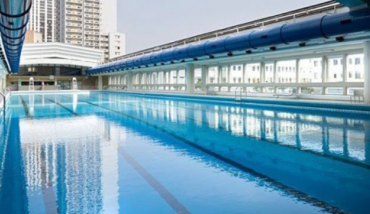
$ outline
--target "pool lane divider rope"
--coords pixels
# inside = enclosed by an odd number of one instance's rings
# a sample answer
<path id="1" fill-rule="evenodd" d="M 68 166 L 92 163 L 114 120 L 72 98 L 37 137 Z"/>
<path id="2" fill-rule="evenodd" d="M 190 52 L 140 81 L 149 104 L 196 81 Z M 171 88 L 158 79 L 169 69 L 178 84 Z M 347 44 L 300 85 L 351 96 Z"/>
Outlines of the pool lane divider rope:
<path id="1" fill-rule="evenodd" d="M 161 183 L 157 180 L 142 166 L 130 155 L 123 149 L 118 147 L 119 148 L 116 148 L 123 158 L 141 175 L 143 179 L 145 179 L 150 186 L 161 196 L 176 213 L 181 214 L 190 214 L 190 213 L 185 206 L 178 201 L 175 196 L 170 193 Z M 75 116 L 80 116 L 80 115 L 72 111 L 72 110 L 56 101 L 52 100 L 48 98 L 44 97 L 47 100 L 54 103 L 59 106 L 66 110 Z"/>
<path id="2" fill-rule="evenodd" d="M 344 163 L 353 165 L 368 169 L 370 169 L 370 165 L 356 161 L 350 160 L 324 153 L 321 153 L 303 148 L 300 148 L 296 146 L 290 145 L 281 144 L 280 142 L 272 140 L 266 139 L 245 135 L 242 135 L 251 139 L 258 140 L 272 144 L 281 146 L 287 148 L 303 152 L 318 156 L 323 157 L 342 162 Z M 127 105 L 151 111 L 156 111 L 157 113 L 160 111 L 150 108 L 144 107 L 140 105 L 136 105 L 128 103 L 124 104 Z M 183 119 L 190 120 L 196 123 L 201 122 L 189 117 L 186 117 Z M 219 125 L 219 130 L 225 131 L 227 129 Z M 201 124 L 209 126 L 211 125 L 207 122 L 203 122 L 202 120 Z M 91 97 L 96 98 L 98 97 L 95 97 L 90 95 Z"/>
<path id="3" fill-rule="evenodd" d="M 298 190 L 292 188 L 276 180 L 256 171 L 241 164 L 233 160 L 223 156 L 204 147 L 199 145 L 198 144 L 187 139 L 163 128 L 159 126 L 148 122 L 130 115 L 126 114 L 122 112 L 87 101 L 79 99 L 79 101 L 98 107 L 117 114 L 128 118 L 148 126 L 167 134 L 203 152 L 235 167 L 254 176 L 259 178 L 272 185 L 284 191 L 288 194 L 293 196 L 299 200 L 301 200 L 320 208 L 330 213 L 341 214 L 345 214 L 346 212 L 325 202 L 318 199 L 312 197 Z"/>

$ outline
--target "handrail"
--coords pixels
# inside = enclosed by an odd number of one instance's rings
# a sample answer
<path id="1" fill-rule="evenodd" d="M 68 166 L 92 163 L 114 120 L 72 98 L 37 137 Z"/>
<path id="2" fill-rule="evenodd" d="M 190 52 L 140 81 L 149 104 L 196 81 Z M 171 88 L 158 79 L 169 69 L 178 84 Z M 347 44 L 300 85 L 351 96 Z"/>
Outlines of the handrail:
<path id="1" fill-rule="evenodd" d="M 4 120 L 5 122 L 6 108 L 6 95 L 4 95 L 1 91 L 0 94 L 3 98 L 3 112 Z"/>

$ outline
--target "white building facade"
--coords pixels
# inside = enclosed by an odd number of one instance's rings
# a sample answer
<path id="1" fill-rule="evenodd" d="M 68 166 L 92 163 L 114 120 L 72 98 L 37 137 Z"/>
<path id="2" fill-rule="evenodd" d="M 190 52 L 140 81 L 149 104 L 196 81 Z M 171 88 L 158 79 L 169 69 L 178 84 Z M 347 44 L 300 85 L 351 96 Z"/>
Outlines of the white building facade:
<path id="1" fill-rule="evenodd" d="M 37 32 L 42 33 L 43 37 L 43 42 L 59 42 L 86 47 L 105 50 L 105 61 L 125 54 L 125 35 L 117 32 L 117 0 L 35 0 L 30 15 L 30 21 L 28 25 L 28 29 Z"/>
<path id="2" fill-rule="evenodd" d="M 56 42 L 60 41 L 60 28 L 59 30 L 60 22 L 60 13 L 59 15 L 60 1 L 58 0 L 34 0 L 33 5 L 30 12 L 30 17 L 28 25 L 28 29 L 42 34 L 42 42 Z"/>

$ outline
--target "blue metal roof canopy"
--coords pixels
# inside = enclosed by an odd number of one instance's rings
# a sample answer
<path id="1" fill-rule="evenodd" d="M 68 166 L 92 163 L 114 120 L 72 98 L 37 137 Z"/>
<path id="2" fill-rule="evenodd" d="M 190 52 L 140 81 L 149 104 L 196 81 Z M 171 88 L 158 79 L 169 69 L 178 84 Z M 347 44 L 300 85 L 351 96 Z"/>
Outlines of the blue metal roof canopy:
<path id="1" fill-rule="evenodd" d="M 292 23 L 283 24 L 261 30 L 251 30 L 251 31 L 226 37 L 222 37 L 215 39 L 186 45 L 161 51 L 157 51 L 144 55 L 131 57 L 121 60 L 112 70 L 112 65 L 117 62 L 104 64 L 88 70 L 86 74 L 97 74 L 134 69 L 143 67 L 156 66 L 160 64 L 180 62 L 185 62 L 185 60 L 198 60 L 199 57 L 211 57 L 215 54 L 226 54 L 232 56 L 234 52 L 245 51 L 247 54 L 258 48 L 266 48 L 270 47 L 271 50 L 276 50 L 276 46 L 299 45 L 308 41 L 316 39 L 324 39 L 335 38 L 338 42 L 343 41 L 344 37 L 349 34 L 370 31 L 370 8 L 366 7 L 337 14 L 328 15 L 323 13 L 321 17 L 316 17 L 311 19 Z"/>
<path id="2" fill-rule="evenodd" d="M 354 7 L 366 4 L 369 4 L 370 2 L 370 0 L 334 0 L 339 3 L 340 3 L 345 6 L 350 7 Z"/>
<path id="3" fill-rule="evenodd" d="M 5 52 L 10 68 L 11 72 L 17 73 L 19 68 L 20 58 L 27 28 L 27 24 L 29 20 L 29 12 L 32 6 L 32 0 L 0 0 L 0 30 L 1 34 L 2 42 Z"/>

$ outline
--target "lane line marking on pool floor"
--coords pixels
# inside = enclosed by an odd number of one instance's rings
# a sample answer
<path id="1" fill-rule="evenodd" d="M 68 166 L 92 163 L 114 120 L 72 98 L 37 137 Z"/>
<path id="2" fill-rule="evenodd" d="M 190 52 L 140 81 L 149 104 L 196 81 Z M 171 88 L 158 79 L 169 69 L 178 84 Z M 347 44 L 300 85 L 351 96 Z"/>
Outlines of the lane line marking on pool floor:
<path id="1" fill-rule="evenodd" d="M 53 100 L 46 97 L 43 98 L 55 104 L 69 112 L 75 116 L 78 116 L 78 114 L 74 112 L 74 111 L 70 109 L 58 102 Z M 41 94 L 40 96 L 42 97 Z"/>
<path id="2" fill-rule="evenodd" d="M 23 108 L 24 108 L 26 115 L 26 116 L 28 119 L 32 119 L 32 116 L 30 114 L 29 109 L 23 97 L 24 96 L 20 96 Z"/>
<path id="3" fill-rule="evenodd" d="M 175 196 L 170 193 L 161 183 L 157 180 L 142 166 L 130 155 L 123 149 L 121 148 L 117 148 L 118 151 L 129 164 L 147 181 L 150 185 L 167 203 L 176 213 L 181 214 L 190 214 L 190 213 L 185 206 L 178 201 Z"/>

